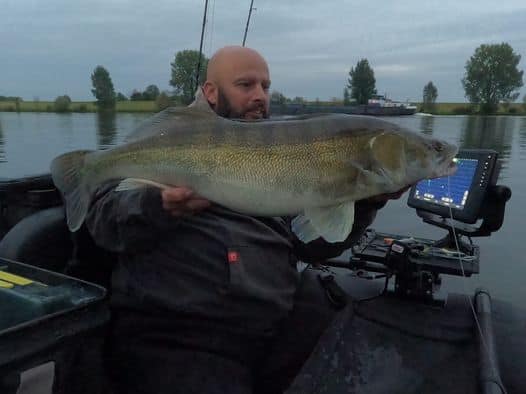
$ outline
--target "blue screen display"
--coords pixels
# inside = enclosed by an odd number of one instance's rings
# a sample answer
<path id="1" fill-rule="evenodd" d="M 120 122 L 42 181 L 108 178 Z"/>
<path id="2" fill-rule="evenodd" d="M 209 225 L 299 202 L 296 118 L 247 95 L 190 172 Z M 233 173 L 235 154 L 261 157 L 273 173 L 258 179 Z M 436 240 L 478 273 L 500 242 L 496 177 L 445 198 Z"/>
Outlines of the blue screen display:
<path id="1" fill-rule="evenodd" d="M 478 164 L 478 160 L 474 159 L 455 159 L 458 168 L 456 172 L 453 176 L 438 178 L 430 180 L 425 180 L 418 183 L 415 189 L 414 197 L 421 200 L 440 205 L 458 209 L 464 209 Z"/>

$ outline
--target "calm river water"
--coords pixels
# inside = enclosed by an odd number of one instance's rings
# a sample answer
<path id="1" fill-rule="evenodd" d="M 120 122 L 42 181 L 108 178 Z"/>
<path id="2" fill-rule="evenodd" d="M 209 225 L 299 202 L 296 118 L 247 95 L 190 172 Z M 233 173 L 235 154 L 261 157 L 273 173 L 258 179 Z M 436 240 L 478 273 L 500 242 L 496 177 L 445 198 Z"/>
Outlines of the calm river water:
<path id="1" fill-rule="evenodd" d="M 478 238 L 474 241 L 481 246 L 481 257 L 480 274 L 468 279 L 444 276 L 444 284 L 449 290 L 469 292 L 479 286 L 489 287 L 494 297 L 522 306 L 526 290 L 526 239 L 521 239 L 525 224 L 526 182 L 526 117 L 414 116 L 389 118 L 389 120 L 420 132 L 436 136 L 457 144 L 462 148 L 490 148 L 499 152 L 502 164 L 499 182 L 512 188 L 512 197 L 507 207 L 504 224 L 500 231 L 487 238 Z M 104 115 L 94 114 L 0 113 L 0 178 L 10 178 L 47 172 L 51 159 L 58 154 L 76 149 L 103 149 L 117 144 L 144 119 L 150 116 L 146 114 L 122 114 Z M 400 200 L 392 201 L 380 211 L 373 226 L 376 230 L 437 239 L 445 235 L 445 231 L 423 223 L 406 203 L 408 195 L 404 195 Z"/>

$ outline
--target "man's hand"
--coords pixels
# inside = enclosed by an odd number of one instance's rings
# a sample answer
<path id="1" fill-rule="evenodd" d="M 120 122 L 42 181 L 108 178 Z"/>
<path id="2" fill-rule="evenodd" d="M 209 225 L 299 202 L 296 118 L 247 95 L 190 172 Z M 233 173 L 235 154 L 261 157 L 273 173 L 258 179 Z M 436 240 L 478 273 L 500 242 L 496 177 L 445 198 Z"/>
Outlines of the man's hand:
<path id="1" fill-rule="evenodd" d="M 191 215 L 209 207 L 211 205 L 210 201 L 196 195 L 191 189 L 184 187 L 171 187 L 161 190 L 162 204 L 164 209 L 170 212 L 170 214 L 176 217 Z"/>

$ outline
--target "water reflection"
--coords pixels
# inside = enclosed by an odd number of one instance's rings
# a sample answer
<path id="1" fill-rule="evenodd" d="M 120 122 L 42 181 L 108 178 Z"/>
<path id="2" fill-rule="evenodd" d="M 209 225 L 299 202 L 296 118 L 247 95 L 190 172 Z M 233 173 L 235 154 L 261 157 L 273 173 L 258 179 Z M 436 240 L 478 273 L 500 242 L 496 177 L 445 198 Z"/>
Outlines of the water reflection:
<path id="1" fill-rule="evenodd" d="M 72 131 L 74 127 L 73 122 L 74 114 L 70 113 L 60 113 L 62 114 L 57 114 L 57 124 L 60 130 Z M 35 117 L 35 121 L 38 121 L 38 117 Z"/>
<path id="2" fill-rule="evenodd" d="M 526 158 L 526 117 L 524 117 L 520 119 L 519 130 L 519 145 L 520 149 L 519 154 L 520 159 L 523 160 Z"/>
<path id="3" fill-rule="evenodd" d="M 106 149 L 110 147 L 115 144 L 115 140 L 117 135 L 116 118 L 116 112 L 112 111 L 103 111 L 97 113 L 97 139 L 98 149 Z"/>
<path id="4" fill-rule="evenodd" d="M 501 178 L 505 178 L 507 171 L 512 147 L 513 137 L 513 130 L 516 119 L 512 117 L 500 117 L 494 116 L 490 117 L 484 116 L 467 116 L 464 120 L 459 143 L 461 149 L 492 149 L 498 152 L 501 165 Z"/>
<path id="5" fill-rule="evenodd" d="M 0 162 L 5 162 L 7 161 L 6 158 L 4 146 L 5 144 L 1 118 L 0 121 Z"/>
<path id="6" fill-rule="evenodd" d="M 71 113 L 62 113 L 60 114 L 55 114 L 56 127 L 61 139 L 63 139 L 63 142 L 68 149 L 68 150 L 72 150 L 76 143 L 75 138 L 75 130 L 74 121 L 75 115 Z M 33 116 L 31 120 L 35 128 L 35 132 L 39 134 L 42 139 L 49 139 L 46 128 L 40 121 L 40 114 L 35 114 L 38 116 Z"/>
<path id="7" fill-rule="evenodd" d="M 435 118 L 434 116 L 422 116 L 421 118 L 421 122 L 420 129 L 423 134 L 431 135 L 433 134 L 433 130 Z"/>

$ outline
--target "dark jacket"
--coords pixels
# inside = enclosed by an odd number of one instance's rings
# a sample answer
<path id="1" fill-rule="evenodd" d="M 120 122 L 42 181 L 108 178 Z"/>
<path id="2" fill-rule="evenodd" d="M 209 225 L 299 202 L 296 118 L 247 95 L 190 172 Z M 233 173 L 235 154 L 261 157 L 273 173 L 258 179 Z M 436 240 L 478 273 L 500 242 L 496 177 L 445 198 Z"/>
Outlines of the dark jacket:
<path id="1" fill-rule="evenodd" d="M 193 216 L 175 218 L 163 209 L 159 190 L 152 188 L 119 192 L 114 191 L 115 184 L 107 184 L 96 193 L 86 219 L 87 226 L 96 243 L 103 248 L 118 253 L 119 259 L 112 276 L 112 303 L 116 307 L 163 311 L 193 318 L 211 319 L 256 330 L 268 330 L 291 310 L 299 279 L 297 261 L 318 262 L 340 254 L 358 239 L 375 217 L 376 208 L 362 203 L 356 203 L 354 228 L 346 242 L 331 244 L 319 239 L 303 245 L 290 231 L 290 221 L 285 218 L 271 218 L 251 217 L 214 205 Z"/>

